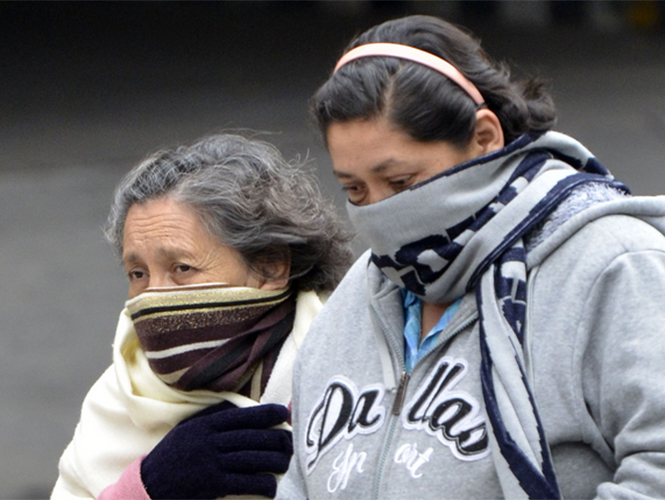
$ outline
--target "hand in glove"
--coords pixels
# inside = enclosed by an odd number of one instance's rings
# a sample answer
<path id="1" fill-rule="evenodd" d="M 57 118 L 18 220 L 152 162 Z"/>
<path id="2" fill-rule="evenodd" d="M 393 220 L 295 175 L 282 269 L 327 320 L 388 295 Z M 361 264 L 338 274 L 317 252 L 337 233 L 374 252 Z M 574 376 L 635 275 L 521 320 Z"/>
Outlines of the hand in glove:
<path id="1" fill-rule="evenodd" d="M 233 494 L 253 494 L 273 498 L 276 493 L 277 482 L 273 474 L 286 473 L 293 450 L 291 431 L 270 428 L 286 421 L 288 414 L 287 408 L 281 405 L 269 404 L 243 408 L 225 402 L 206 409 L 181 422 L 169 432 L 141 462 L 141 478 L 149 496 L 154 499 L 212 499 Z"/>

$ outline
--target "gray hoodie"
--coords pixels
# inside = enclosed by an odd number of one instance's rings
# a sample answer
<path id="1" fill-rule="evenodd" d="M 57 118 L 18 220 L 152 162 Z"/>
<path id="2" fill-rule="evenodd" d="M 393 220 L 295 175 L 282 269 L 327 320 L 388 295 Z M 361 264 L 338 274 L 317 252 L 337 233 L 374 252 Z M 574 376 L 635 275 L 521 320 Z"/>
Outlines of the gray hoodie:
<path id="1" fill-rule="evenodd" d="M 382 275 L 365 254 L 359 259 L 316 318 L 300 352 L 294 373 L 293 419 L 295 453 L 289 470 L 279 485 L 277 498 L 420 499 L 500 498 L 502 494 L 489 449 L 487 433 L 491 432 L 484 409 L 479 370 L 480 360 L 476 303 L 473 294 L 468 294 L 430 352 L 417 362 L 407 382 L 404 376 L 403 306 L 399 289 Z M 527 324 L 529 380 L 551 450 L 563 498 L 652 498 L 665 496 L 665 237 L 660 230 L 634 216 L 617 214 L 640 212 L 640 203 L 662 213 L 665 200 L 628 200 L 601 204 L 571 218 L 530 251 Z"/>

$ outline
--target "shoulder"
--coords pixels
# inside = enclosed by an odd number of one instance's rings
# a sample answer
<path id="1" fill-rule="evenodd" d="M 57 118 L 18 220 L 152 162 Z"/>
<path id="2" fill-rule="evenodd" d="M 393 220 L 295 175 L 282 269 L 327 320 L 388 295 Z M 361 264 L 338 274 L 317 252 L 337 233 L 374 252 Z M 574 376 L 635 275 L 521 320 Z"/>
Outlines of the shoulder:
<path id="1" fill-rule="evenodd" d="M 624 328 L 652 310 L 665 292 L 665 235 L 650 224 L 633 216 L 623 215 L 608 215 L 587 223 L 553 251 L 537 266 L 531 269 L 529 283 L 529 304 L 528 321 L 544 336 L 550 338 L 545 332 L 551 332 L 556 342 L 571 342 L 575 332 L 586 331 L 590 334 L 610 318 L 615 318 L 614 327 Z M 622 311 L 622 317 L 616 318 L 613 311 Z"/>
<path id="2" fill-rule="evenodd" d="M 615 332 L 619 335 L 650 317 L 663 316 L 657 312 L 665 298 L 665 235 L 650 224 L 635 217 L 624 215 L 608 215 L 588 223 L 568 239 L 531 271 L 528 292 L 530 296 L 528 320 L 540 335 L 555 343 L 566 342 L 572 347 L 573 338 L 584 332 L 577 340 L 584 343 L 587 337 L 607 338 Z M 651 321 L 644 329 L 656 327 L 655 321 Z"/>
<path id="3" fill-rule="evenodd" d="M 653 226 L 638 218 L 628 215 L 617 214 L 605 216 L 589 222 L 571 236 L 554 251 L 540 264 L 541 270 L 551 270 L 552 272 L 575 271 L 584 275 L 591 275 L 600 273 L 616 259 L 621 256 L 648 251 L 665 257 L 665 235 Z"/>
<path id="4" fill-rule="evenodd" d="M 371 266 L 371 250 L 368 249 L 359 256 L 353 264 L 347 273 L 342 283 L 347 282 L 352 282 L 355 280 L 362 279 L 364 280 L 367 274 L 368 270 Z"/>
<path id="5" fill-rule="evenodd" d="M 117 479 L 115 472 L 121 472 L 121 468 L 111 470 L 104 461 L 99 461 L 103 456 L 106 449 L 117 441 L 121 433 L 109 432 L 119 429 L 127 419 L 119 398 L 119 390 L 112 365 L 103 374 L 93 385 L 86 396 L 82 406 L 81 417 L 72 439 L 59 460 L 59 477 L 53 492 L 53 498 L 64 498 L 72 496 L 94 497 L 106 486 Z M 100 467 L 100 462 L 105 465 Z"/>
<path id="6" fill-rule="evenodd" d="M 574 253 L 576 259 L 594 260 L 602 264 L 605 258 L 610 259 L 621 253 L 648 250 L 661 251 L 665 246 L 665 196 L 658 197 L 623 197 L 607 201 L 599 200 L 595 203 L 569 206 L 557 209 L 545 222 L 526 237 L 525 242 L 527 249 L 527 262 L 530 268 L 537 266 L 546 262 L 550 265 L 558 260 L 565 260 L 568 253 Z"/>
<path id="7" fill-rule="evenodd" d="M 108 412 L 115 414 L 118 407 L 123 407 L 123 392 L 118 382 L 115 365 L 110 365 L 95 383 L 91 387 L 85 398 L 83 405 L 83 414 L 89 413 L 94 414 L 98 414 Z"/>
<path id="8" fill-rule="evenodd" d="M 372 252 L 367 249 L 356 261 L 349 270 L 338 286 L 326 302 L 322 312 L 323 313 L 329 310 L 340 306 L 344 307 L 349 305 L 355 299 L 365 298 L 367 287 L 367 279 L 369 270 L 373 268 L 370 257 Z"/>
<path id="9" fill-rule="evenodd" d="M 322 352 L 325 345 L 331 346 L 339 342 L 343 331 L 349 330 L 344 327 L 350 324 L 362 325 L 368 313 L 367 284 L 367 273 L 370 266 L 370 252 L 368 251 L 361 255 L 353 265 L 335 290 L 327 300 L 312 322 L 310 330 L 302 345 L 301 353 L 313 350 L 312 354 Z M 298 357 L 305 358 L 306 354 Z M 330 334 L 333 329 L 335 334 Z"/>
<path id="10" fill-rule="evenodd" d="M 653 226 L 639 218 L 629 215 L 616 214 L 603 217 L 589 223 L 579 231 L 578 237 L 587 241 L 608 245 L 610 252 L 628 252 L 648 250 L 665 251 L 665 235 Z"/>

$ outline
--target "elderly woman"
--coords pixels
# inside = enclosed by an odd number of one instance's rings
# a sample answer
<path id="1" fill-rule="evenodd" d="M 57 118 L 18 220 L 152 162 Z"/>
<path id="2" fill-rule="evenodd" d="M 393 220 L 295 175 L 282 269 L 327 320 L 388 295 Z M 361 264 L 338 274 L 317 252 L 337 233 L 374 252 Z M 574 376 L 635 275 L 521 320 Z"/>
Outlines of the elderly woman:
<path id="1" fill-rule="evenodd" d="M 113 347 L 113 363 L 88 392 L 75 434 L 60 461 L 60 474 L 51 498 L 213 498 L 231 495 L 275 496 L 276 475 L 286 471 L 292 450 L 290 431 L 286 423 L 291 396 L 292 364 L 310 323 L 321 306 L 320 296 L 334 289 L 349 264 L 348 238 L 332 205 L 320 195 L 314 177 L 294 163 L 286 162 L 272 145 L 233 135 L 218 135 L 191 146 L 158 152 L 133 169 L 118 186 L 105 233 L 120 256 L 129 280 L 129 299 L 120 317 Z"/>

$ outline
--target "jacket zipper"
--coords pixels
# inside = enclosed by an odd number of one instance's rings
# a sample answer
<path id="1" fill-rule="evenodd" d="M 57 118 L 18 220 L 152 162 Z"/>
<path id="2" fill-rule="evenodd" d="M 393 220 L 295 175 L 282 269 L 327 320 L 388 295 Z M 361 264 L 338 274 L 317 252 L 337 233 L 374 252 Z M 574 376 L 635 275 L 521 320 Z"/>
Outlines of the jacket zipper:
<path id="1" fill-rule="evenodd" d="M 372 500 L 379 500 L 380 487 L 382 483 L 383 472 L 388 456 L 388 450 L 390 447 L 406 396 L 407 387 L 410 379 L 410 375 L 406 370 L 405 363 L 398 359 L 402 372 L 396 394 L 391 413 L 394 418 L 390 418 L 388 430 L 379 458 L 377 470 L 374 479 L 372 494 Z M 444 341 L 448 340 L 471 325 L 478 317 L 477 311 L 451 332 Z M 395 345 L 391 338 L 387 334 L 385 326 L 382 320 L 372 307 L 372 312 L 377 316 L 385 337 L 395 353 L 399 347 Z M 432 349 L 419 360 L 413 368 L 415 370 L 418 365 L 422 363 L 424 359 L 433 354 L 436 349 Z"/>
<path id="2" fill-rule="evenodd" d="M 379 500 L 380 498 L 379 494 L 382 481 L 383 471 L 388 457 L 387 451 L 395 433 L 395 430 L 400 418 L 391 418 L 389 422 L 388 432 L 387 432 L 379 458 L 378 465 L 374 480 L 372 494 L 372 500 Z"/>
<path id="3" fill-rule="evenodd" d="M 404 402 L 409 381 L 410 381 L 410 375 L 405 369 L 402 373 L 392 409 L 392 415 L 399 416 L 403 407 Z M 447 340 L 468 327 L 477 319 L 477 314 L 474 314 L 461 324 L 449 335 Z M 416 366 L 433 353 L 436 349 L 432 349 L 414 364 L 414 371 Z"/>
<path id="4" fill-rule="evenodd" d="M 395 416 L 399 416 L 402 409 L 409 380 L 410 380 L 410 374 L 404 369 L 401 376 L 399 385 L 396 394 L 392 409 L 392 414 Z"/>
<path id="5" fill-rule="evenodd" d="M 382 481 L 383 472 L 388 456 L 388 450 L 392 441 L 396 426 L 399 420 L 399 411 L 395 414 L 395 404 L 399 398 L 401 392 L 402 394 L 401 399 L 404 399 L 406 388 L 405 386 L 409 378 L 404 361 L 397 356 L 397 358 L 402 374 L 396 396 L 395 402 L 391 413 L 398 418 L 393 418 L 385 417 L 389 422 L 389 427 L 380 452 L 377 469 L 375 473 L 372 491 L 372 500 L 379 500 L 379 494 Z M 383 320 L 372 306 L 371 310 L 378 320 L 385 338 L 393 353 L 398 353 L 399 346 L 396 346 L 392 338 L 387 334 L 387 330 Z M 401 412 L 401 403 L 399 409 Z"/>

